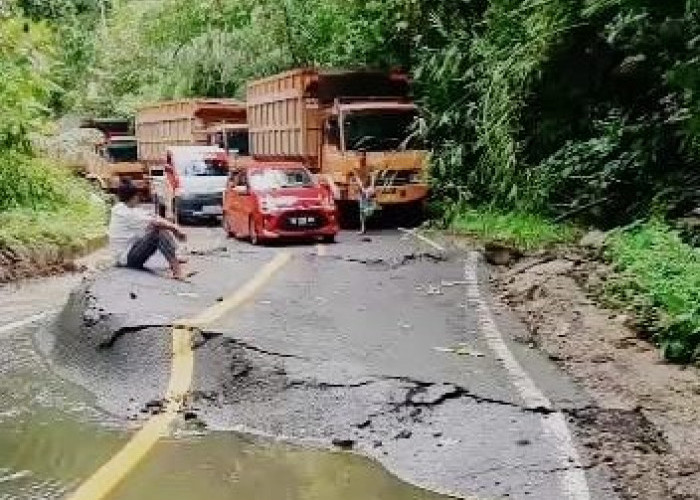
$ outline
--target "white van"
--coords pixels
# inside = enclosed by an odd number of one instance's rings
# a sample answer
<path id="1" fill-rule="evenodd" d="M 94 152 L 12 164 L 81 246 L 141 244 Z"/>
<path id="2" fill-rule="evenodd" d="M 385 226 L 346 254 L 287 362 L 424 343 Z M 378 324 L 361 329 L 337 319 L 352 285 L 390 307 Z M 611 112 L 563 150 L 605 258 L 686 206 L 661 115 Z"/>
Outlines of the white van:
<path id="1" fill-rule="evenodd" d="M 228 164 L 225 150 L 216 146 L 175 146 L 167 148 L 165 166 L 151 168 L 152 193 L 156 210 L 159 215 L 178 222 L 195 219 L 209 219 L 220 218 L 223 213 L 223 193 L 226 187 L 228 175 Z"/>

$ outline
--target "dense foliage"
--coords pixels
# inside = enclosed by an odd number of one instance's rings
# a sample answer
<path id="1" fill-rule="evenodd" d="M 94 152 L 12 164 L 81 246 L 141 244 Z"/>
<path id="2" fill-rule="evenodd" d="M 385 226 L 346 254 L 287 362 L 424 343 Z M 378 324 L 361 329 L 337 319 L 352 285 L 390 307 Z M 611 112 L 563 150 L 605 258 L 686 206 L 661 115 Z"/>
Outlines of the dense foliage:
<path id="1" fill-rule="evenodd" d="M 63 106 L 63 99 L 67 94 L 61 85 L 66 74 L 63 58 L 69 51 L 57 41 L 58 31 L 41 19 L 47 12 L 62 16 L 66 13 L 59 8 L 61 2 L 21 2 L 30 17 L 21 16 L 22 11 L 8 10 L 0 13 L 0 138 L 0 247 L 13 244 L 20 233 L 37 237 L 37 242 L 46 241 L 50 234 L 63 237 L 69 228 L 102 219 L 102 210 L 91 202 L 89 192 L 81 182 L 71 176 L 67 170 L 42 157 L 35 144 L 37 137 L 50 132 L 50 119 L 53 112 Z M 71 226 L 67 217 L 53 217 L 58 212 L 74 214 Z"/>
<path id="2" fill-rule="evenodd" d="M 607 296 L 614 301 L 620 301 L 623 306 L 631 308 L 636 314 L 645 330 L 652 333 L 655 341 L 659 344 L 665 357 L 675 361 L 700 361 L 700 251 L 684 243 L 677 233 L 658 221 L 643 224 L 619 233 L 613 237 L 608 252 L 608 256 L 620 272 L 607 286 Z"/>

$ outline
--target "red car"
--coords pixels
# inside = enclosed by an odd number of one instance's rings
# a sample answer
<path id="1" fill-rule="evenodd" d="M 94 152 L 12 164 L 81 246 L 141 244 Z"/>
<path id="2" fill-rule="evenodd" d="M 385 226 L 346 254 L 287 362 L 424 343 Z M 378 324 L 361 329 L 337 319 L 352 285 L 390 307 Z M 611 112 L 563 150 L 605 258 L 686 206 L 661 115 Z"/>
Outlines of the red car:
<path id="1" fill-rule="evenodd" d="M 302 166 L 294 164 L 261 164 L 231 173 L 224 195 L 223 208 L 223 226 L 228 235 L 238 238 L 248 238 L 254 244 L 272 240 L 294 238 L 320 238 L 327 242 L 333 242 L 339 230 L 338 214 L 330 189 L 316 182 L 310 172 Z"/>

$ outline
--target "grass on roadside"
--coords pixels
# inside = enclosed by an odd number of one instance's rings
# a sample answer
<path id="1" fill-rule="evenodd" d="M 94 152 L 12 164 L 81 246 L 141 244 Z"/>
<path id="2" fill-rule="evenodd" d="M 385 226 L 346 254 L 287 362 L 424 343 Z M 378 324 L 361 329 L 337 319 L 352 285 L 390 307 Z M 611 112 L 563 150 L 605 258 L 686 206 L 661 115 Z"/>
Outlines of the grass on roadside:
<path id="1" fill-rule="evenodd" d="M 5 212 L 0 212 L 0 248 L 37 250 L 48 247 L 63 249 L 77 249 L 84 245 L 87 241 L 104 235 L 105 219 L 104 205 L 81 202 L 79 203 L 70 203 L 54 210 L 15 209 Z"/>
<path id="2" fill-rule="evenodd" d="M 684 243 L 678 233 L 661 221 L 652 221 L 615 234 L 610 237 L 606 254 L 618 273 L 606 286 L 605 295 L 613 304 L 631 309 L 639 319 L 642 327 L 653 335 L 653 339 L 661 348 L 665 359 L 678 362 L 700 361 L 700 251 Z"/>
<path id="3" fill-rule="evenodd" d="M 496 242 L 513 246 L 523 251 L 529 251 L 551 247 L 558 244 L 571 243 L 579 236 L 579 231 L 573 226 L 554 223 L 540 216 L 521 212 L 508 212 L 504 213 L 489 210 L 467 209 L 458 213 L 454 218 L 451 224 L 451 229 L 456 232 L 477 238 L 486 242 Z"/>

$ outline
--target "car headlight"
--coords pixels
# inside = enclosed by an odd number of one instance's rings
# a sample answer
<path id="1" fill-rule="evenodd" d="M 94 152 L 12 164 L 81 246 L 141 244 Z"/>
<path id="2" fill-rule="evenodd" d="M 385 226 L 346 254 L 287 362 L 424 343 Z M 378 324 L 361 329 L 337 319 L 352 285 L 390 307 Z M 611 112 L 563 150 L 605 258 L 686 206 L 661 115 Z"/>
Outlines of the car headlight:
<path id="1" fill-rule="evenodd" d="M 279 210 L 280 208 L 276 202 L 274 198 L 268 196 L 260 200 L 260 211 L 264 214 L 270 214 L 275 212 Z"/>

